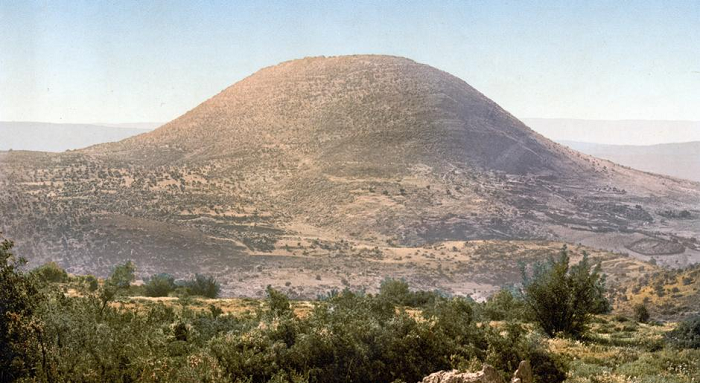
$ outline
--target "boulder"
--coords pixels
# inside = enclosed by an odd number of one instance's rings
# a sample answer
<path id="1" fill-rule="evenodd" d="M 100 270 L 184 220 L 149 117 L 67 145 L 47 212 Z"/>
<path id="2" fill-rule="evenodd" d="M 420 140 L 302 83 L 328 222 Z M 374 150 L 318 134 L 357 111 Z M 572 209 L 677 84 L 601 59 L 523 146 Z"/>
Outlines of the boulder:
<path id="1" fill-rule="evenodd" d="M 447 371 L 440 371 L 429 375 L 422 380 L 421 383 L 505 383 L 502 377 L 492 366 L 485 364 L 480 372 L 466 373 L 461 373 L 457 370 Z"/>
<path id="2" fill-rule="evenodd" d="M 482 371 L 476 372 L 469 372 L 461 373 L 457 370 L 447 371 L 441 371 L 433 373 L 425 377 L 420 383 L 505 383 L 501 375 L 490 365 L 484 363 Z M 534 383 L 534 376 L 529 361 L 525 360 L 520 362 L 518 367 L 509 383 Z"/>
<path id="3" fill-rule="evenodd" d="M 518 368 L 515 372 L 513 378 L 511 379 L 511 383 L 534 383 L 534 378 L 531 367 L 529 361 L 525 360 L 520 362 Z"/>

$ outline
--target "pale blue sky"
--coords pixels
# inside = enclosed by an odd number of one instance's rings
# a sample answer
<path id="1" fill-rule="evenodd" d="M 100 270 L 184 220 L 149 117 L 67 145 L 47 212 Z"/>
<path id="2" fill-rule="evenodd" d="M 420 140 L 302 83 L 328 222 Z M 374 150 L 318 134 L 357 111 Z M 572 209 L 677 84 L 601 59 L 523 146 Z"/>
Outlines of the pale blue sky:
<path id="1" fill-rule="evenodd" d="M 251 2 L 175 1 L 1 1 L 0 6 L 0 120 L 63 122 L 106 122 L 169 121 L 263 66 L 306 56 L 370 53 L 400 55 L 440 68 L 465 80 L 518 117 L 548 117 L 598 119 L 644 119 L 699 120 L 699 1 L 392 1 L 255 1 Z"/>

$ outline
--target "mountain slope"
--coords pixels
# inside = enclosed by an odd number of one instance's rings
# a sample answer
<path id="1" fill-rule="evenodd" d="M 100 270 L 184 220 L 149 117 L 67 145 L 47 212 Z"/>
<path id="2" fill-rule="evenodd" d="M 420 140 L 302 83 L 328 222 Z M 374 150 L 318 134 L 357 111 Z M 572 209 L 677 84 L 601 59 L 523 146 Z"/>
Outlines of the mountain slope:
<path id="1" fill-rule="evenodd" d="M 70 153 L 52 154 L 14 151 L 0 155 L 0 212 L 3 232 L 16 239 L 20 250 L 36 259 L 54 258 L 76 270 L 104 273 L 119 259 L 136 258 L 144 269 L 184 273 L 200 271 L 219 275 L 247 270 L 264 261 L 291 270 L 322 264 L 369 270 L 367 262 L 382 262 L 384 249 L 422 246 L 436 241 L 482 239 L 543 239 L 579 242 L 600 248 L 629 252 L 644 259 L 663 250 L 667 263 L 683 265 L 698 258 L 698 183 L 644 173 L 581 154 L 540 136 L 465 82 L 442 71 L 403 58 L 384 56 L 348 56 L 295 60 L 264 69 L 235 84 L 175 120 L 154 131 L 114 143 L 98 145 Z M 342 260 L 329 259 L 343 254 L 356 256 Z M 311 249 L 325 249 L 321 255 Z"/>

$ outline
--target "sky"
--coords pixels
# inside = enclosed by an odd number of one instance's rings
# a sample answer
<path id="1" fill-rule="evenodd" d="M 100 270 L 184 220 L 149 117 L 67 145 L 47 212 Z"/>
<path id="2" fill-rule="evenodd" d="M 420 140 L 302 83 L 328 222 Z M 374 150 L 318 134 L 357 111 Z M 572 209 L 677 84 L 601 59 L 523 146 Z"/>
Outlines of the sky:
<path id="1" fill-rule="evenodd" d="M 87 123 L 119 123 L 172 120 L 232 84 L 264 67 L 295 58 L 368 53 L 404 56 L 438 68 L 460 77 L 519 118 L 635 119 L 654 120 L 699 120 L 699 1 L 501 1 L 495 0 L 435 1 L 79 1 L 4 1 L 0 1 L 0 120 Z"/>

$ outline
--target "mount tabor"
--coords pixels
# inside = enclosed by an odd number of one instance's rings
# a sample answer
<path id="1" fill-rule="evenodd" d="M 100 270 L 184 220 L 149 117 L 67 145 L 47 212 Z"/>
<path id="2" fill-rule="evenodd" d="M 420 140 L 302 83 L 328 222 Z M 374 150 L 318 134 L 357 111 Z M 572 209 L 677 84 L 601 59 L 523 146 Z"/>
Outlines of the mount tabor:
<path id="1" fill-rule="evenodd" d="M 144 270 L 166 268 L 180 272 L 248 267 L 267 257 L 302 256 L 303 251 L 290 251 L 298 242 L 313 241 L 333 253 L 334 248 L 414 247 L 436 242 L 481 239 L 560 240 L 629 253 L 642 258 L 655 255 L 665 262 L 684 264 L 698 258 L 699 184 L 634 170 L 576 152 L 540 136 L 464 81 L 434 68 L 403 58 L 383 56 L 349 56 L 295 60 L 260 70 L 155 131 L 116 142 L 58 154 L 13 151 L 0 153 L 0 229 L 17 243 L 18 252 L 37 262 L 53 258 L 75 270 L 103 273 L 119 260 L 136 259 Z"/>

